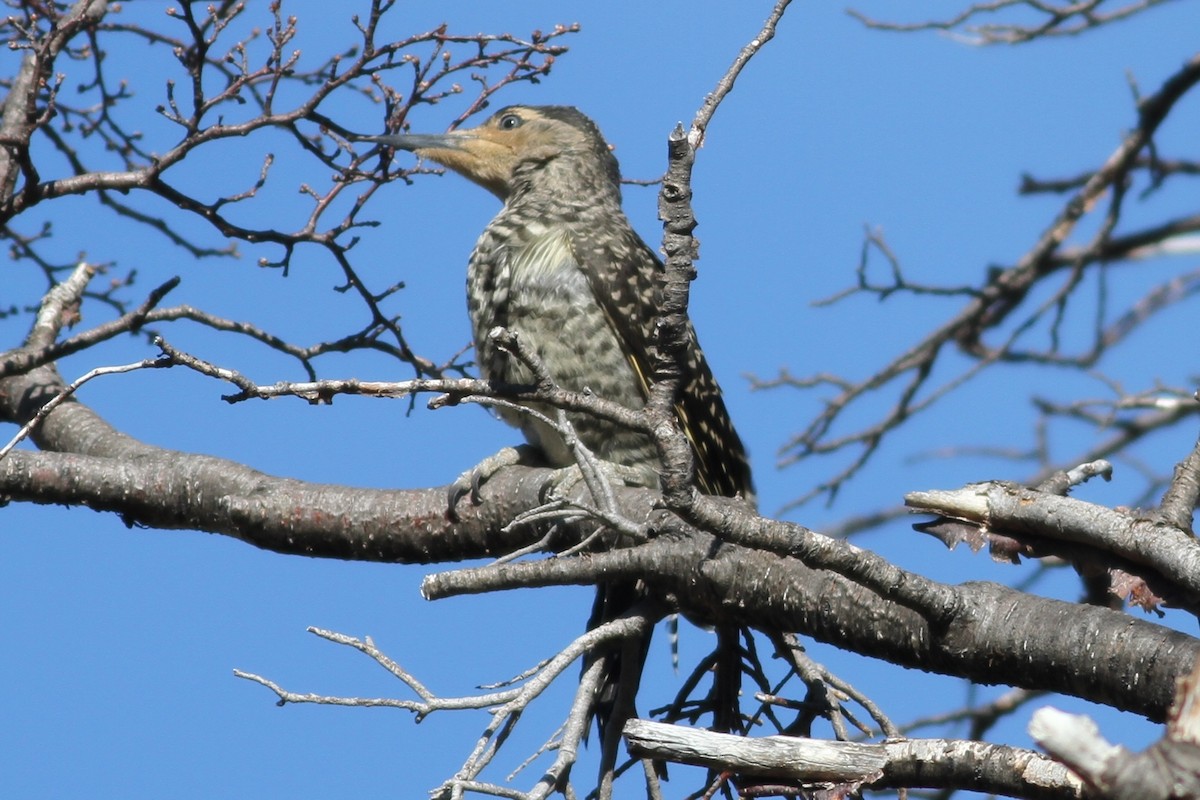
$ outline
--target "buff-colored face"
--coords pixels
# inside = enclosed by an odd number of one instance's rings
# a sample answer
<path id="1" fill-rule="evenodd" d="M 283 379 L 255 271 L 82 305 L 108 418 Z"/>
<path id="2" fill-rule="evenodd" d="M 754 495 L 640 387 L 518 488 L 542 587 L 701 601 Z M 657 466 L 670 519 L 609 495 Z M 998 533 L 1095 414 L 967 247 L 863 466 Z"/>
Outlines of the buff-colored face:
<path id="1" fill-rule="evenodd" d="M 515 167 L 523 161 L 548 158 L 582 144 L 583 135 L 572 126 L 527 107 L 509 107 L 498 112 L 476 128 L 452 131 L 444 134 L 405 134 L 364 138 L 400 149 L 411 150 L 421 157 L 435 161 L 479 184 L 503 200 L 507 195 L 507 187 Z"/>

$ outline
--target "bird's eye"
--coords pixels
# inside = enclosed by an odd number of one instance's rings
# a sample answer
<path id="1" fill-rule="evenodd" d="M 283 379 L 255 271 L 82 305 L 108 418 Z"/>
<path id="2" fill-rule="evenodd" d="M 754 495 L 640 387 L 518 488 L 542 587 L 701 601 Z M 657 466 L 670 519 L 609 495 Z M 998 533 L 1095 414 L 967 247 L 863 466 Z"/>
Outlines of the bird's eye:
<path id="1" fill-rule="evenodd" d="M 523 122 L 522 118 L 515 114 L 506 114 L 499 120 L 498 127 L 502 130 L 511 130 L 520 126 Z"/>

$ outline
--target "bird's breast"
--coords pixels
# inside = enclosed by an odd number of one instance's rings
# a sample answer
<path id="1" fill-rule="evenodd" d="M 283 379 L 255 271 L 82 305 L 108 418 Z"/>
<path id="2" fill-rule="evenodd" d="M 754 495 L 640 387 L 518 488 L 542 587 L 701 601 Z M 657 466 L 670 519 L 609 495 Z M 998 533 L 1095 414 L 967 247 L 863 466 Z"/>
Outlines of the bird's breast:
<path id="1" fill-rule="evenodd" d="M 492 346 L 486 334 L 499 325 L 517 333 L 545 364 L 558 387 L 577 392 L 588 392 L 634 409 L 644 404 L 644 394 L 621 339 L 596 296 L 576 252 L 570 227 L 535 221 L 516 228 L 510 220 L 498 219 L 481 237 L 468 270 L 468 298 L 479 366 L 485 378 L 513 383 L 528 383 L 533 378 L 525 367 Z M 624 463 L 640 462 L 650 447 L 646 438 L 613 429 L 611 425 L 581 414 L 571 417 L 583 442 L 604 457 Z M 571 463 L 560 438 L 528 419 L 510 418 L 555 463 Z"/>
<path id="2" fill-rule="evenodd" d="M 508 221 L 497 222 L 481 237 L 468 272 L 469 304 L 475 338 L 485 376 L 512 380 L 521 369 L 509 365 L 506 356 L 489 352 L 486 335 L 493 327 L 502 326 L 518 332 L 551 367 L 557 381 L 574 384 L 573 376 L 586 368 L 575 362 L 615 350 L 617 343 L 574 252 L 570 229 L 562 225 L 548 225 L 537 220 L 517 227 Z"/>

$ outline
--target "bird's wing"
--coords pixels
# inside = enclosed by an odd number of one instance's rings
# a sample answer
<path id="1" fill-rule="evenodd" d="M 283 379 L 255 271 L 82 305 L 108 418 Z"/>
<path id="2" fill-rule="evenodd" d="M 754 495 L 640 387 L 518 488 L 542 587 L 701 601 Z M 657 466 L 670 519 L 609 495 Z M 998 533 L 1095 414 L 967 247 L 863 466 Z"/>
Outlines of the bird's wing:
<path id="1" fill-rule="evenodd" d="M 663 264 L 631 228 L 625 228 L 620 236 L 591 236 L 586 229 L 574 232 L 572 248 L 590 282 L 593 293 L 623 345 L 628 358 L 641 382 L 644 396 L 648 396 L 655 321 L 661 303 Z M 699 346 L 695 331 L 689 320 L 687 329 L 688 347 L 680 396 L 675 408 L 679 423 L 692 445 L 696 463 L 696 484 L 706 494 L 753 498 L 753 487 L 747 455 L 726 409 L 719 387 Z"/>

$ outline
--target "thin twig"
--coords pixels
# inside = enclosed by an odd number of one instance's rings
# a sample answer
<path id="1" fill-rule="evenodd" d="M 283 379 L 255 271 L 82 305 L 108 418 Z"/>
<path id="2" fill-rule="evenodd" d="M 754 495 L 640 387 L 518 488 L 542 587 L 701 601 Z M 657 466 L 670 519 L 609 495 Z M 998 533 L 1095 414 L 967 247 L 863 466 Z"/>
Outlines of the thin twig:
<path id="1" fill-rule="evenodd" d="M 162 359 L 146 359 L 141 361 L 124 365 L 94 368 L 63 388 L 50 400 L 38 408 L 36 412 L 4 447 L 0 448 L 0 461 L 20 443 L 25 439 L 57 408 L 71 397 L 83 385 L 95 378 L 107 375 L 126 373 L 142 369 L 167 368 L 173 366 L 170 362 Z"/>

